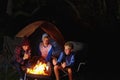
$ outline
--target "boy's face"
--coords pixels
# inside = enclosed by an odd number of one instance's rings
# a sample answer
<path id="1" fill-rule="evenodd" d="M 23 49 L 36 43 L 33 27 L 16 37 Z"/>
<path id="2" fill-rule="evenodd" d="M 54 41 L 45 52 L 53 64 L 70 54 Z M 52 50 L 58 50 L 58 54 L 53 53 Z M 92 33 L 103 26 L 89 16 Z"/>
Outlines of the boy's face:
<path id="1" fill-rule="evenodd" d="M 27 50 L 29 46 L 28 45 L 24 45 L 22 46 L 23 50 L 27 51 L 25 50 Z"/>
<path id="2" fill-rule="evenodd" d="M 44 39 L 43 37 L 43 43 L 45 44 L 49 44 L 49 38 L 45 37 Z"/>
<path id="3" fill-rule="evenodd" d="M 64 46 L 64 51 L 66 55 L 69 55 L 70 54 L 72 50 L 71 47 L 67 46 Z"/>

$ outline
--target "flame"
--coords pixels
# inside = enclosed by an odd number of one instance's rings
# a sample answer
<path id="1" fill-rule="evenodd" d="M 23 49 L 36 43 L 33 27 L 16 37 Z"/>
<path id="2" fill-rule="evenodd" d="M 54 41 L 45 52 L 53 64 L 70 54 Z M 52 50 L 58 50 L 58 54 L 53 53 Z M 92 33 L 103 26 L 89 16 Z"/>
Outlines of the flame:
<path id="1" fill-rule="evenodd" d="M 38 61 L 37 60 L 37 64 L 32 68 L 27 68 L 27 73 L 40 75 L 48 75 L 47 69 L 48 71 L 49 66 L 46 65 L 48 64 Z"/>

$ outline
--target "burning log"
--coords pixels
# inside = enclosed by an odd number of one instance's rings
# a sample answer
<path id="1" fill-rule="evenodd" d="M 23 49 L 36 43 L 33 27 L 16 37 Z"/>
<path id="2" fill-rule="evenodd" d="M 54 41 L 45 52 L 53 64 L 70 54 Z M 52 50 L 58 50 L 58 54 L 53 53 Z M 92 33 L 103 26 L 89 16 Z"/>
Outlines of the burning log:
<path id="1" fill-rule="evenodd" d="M 26 77 L 24 78 L 28 78 L 26 79 L 29 80 L 29 79 L 32 80 L 51 80 L 51 67 L 50 63 L 48 63 L 42 58 L 36 56 L 32 58 L 31 59 L 29 62 L 31 65 L 30 67 L 27 67 L 25 73 Z"/>
<path id="2" fill-rule="evenodd" d="M 51 67 L 50 63 L 45 62 L 43 59 L 44 58 L 40 58 L 36 63 L 35 61 L 35 65 L 34 63 L 31 67 L 27 68 L 26 73 L 29 74 L 41 75 L 45 75 L 50 76 L 51 74 Z"/>

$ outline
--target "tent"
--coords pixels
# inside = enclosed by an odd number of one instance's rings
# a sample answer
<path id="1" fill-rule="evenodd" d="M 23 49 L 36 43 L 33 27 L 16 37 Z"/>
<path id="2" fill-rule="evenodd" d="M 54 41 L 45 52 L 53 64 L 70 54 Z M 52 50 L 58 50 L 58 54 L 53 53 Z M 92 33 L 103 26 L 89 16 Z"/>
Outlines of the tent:
<path id="1" fill-rule="evenodd" d="M 62 34 L 55 24 L 52 23 L 47 21 L 42 20 L 40 21 L 35 21 L 29 24 L 28 24 L 16 34 L 14 38 L 8 37 L 10 36 L 5 36 L 4 39 L 3 48 L 5 53 L 3 54 L 6 54 L 7 58 L 11 60 L 12 59 L 14 59 L 13 54 L 14 56 L 14 49 L 16 46 L 16 45 L 20 44 L 24 37 L 25 36 L 27 36 L 30 41 L 33 53 L 32 51 L 33 56 L 34 55 L 38 54 L 37 53 L 38 46 L 37 46 L 39 43 L 41 39 L 42 34 L 45 33 L 49 34 L 51 38 L 51 43 L 55 48 L 56 52 L 54 53 L 59 53 L 62 49 L 63 51 L 63 47 L 65 46 L 63 46 L 65 42 L 65 40 Z M 73 51 L 74 50 L 75 52 L 79 51 L 78 52 L 86 56 L 86 54 L 85 54 L 87 50 L 86 51 L 86 47 L 87 49 L 86 44 L 82 43 L 83 42 L 71 41 L 73 43 L 74 47 Z M 57 56 L 60 54 L 56 54 Z"/>
<path id="2" fill-rule="evenodd" d="M 42 20 L 40 21 L 35 21 L 29 24 L 28 24 L 16 34 L 14 38 L 8 37 L 10 36 L 5 36 L 4 39 L 3 49 L 7 52 L 8 53 L 6 53 L 9 59 L 12 59 L 13 55 L 14 55 L 14 49 L 16 45 L 20 44 L 20 43 L 25 35 L 26 36 L 27 36 L 30 41 L 32 48 L 33 54 L 35 54 L 36 56 L 37 52 L 37 47 L 39 46 L 37 46 L 39 43 L 41 39 L 42 34 L 45 33 L 49 34 L 51 38 L 51 44 L 54 45 L 55 49 L 58 49 L 55 51 L 59 51 L 54 53 L 57 53 L 63 49 L 63 46 L 65 42 L 65 40 L 62 34 L 55 24 L 52 23 L 47 21 Z M 83 49 L 83 47 L 86 48 L 85 46 L 87 46 L 83 43 L 75 41 L 70 41 L 73 43 L 74 47 L 74 51 L 84 51 L 82 50 L 87 51 Z M 57 57 L 59 55 L 58 53 Z M 9 58 L 10 56 L 11 58 Z"/>
<path id="3" fill-rule="evenodd" d="M 27 25 L 17 33 L 13 39 L 11 37 L 7 36 L 4 37 L 4 41 L 3 48 L 5 50 L 7 50 L 7 56 L 11 57 L 9 56 L 13 57 L 14 53 L 14 49 L 16 45 L 21 44 L 19 43 L 23 40 L 24 36 L 28 37 L 28 38 L 30 41 L 33 53 L 34 54 L 38 53 L 36 51 L 38 50 L 36 50 L 38 46 L 37 47 L 37 43 L 38 45 L 41 39 L 41 35 L 44 33 L 46 33 L 50 35 L 51 39 L 51 44 L 53 44 L 56 48 L 54 49 L 62 49 L 63 46 L 65 41 L 64 42 L 64 38 L 61 32 L 60 31 L 54 24 L 47 21 L 36 21 L 34 22 L 33 22 Z"/>
<path id="4" fill-rule="evenodd" d="M 29 37 L 38 29 L 40 29 L 49 34 L 51 37 L 52 38 L 59 43 L 58 44 L 62 45 L 61 46 L 64 44 L 64 40 L 63 36 L 58 28 L 53 24 L 47 21 L 36 21 L 32 23 L 27 25 L 28 26 L 26 26 L 15 35 L 15 37 L 22 37 L 26 36 Z M 40 33 L 40 32 L 39 31 L 39 33 Z"/>

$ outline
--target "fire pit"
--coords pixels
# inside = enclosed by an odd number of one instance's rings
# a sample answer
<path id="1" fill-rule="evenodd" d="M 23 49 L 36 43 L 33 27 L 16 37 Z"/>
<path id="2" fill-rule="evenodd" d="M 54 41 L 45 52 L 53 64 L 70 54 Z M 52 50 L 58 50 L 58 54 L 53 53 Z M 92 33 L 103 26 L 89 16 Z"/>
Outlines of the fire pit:
<path id="1" fill-rule="evenodd" d="M 47 63 L 41 60 L 38 60 L 36 64 L 33 66 L 26 69 L 25 79 L 26 78 L 25 80 L 50 80 L 51 78 L 51 67 L 50 63 Z"/>
<path id="2" fill-rule="evenodd" d="M 30 74 L 26 73 L 26 78 L 23 80 L 51 80 L 51 76 L 43 75 Z"/>

